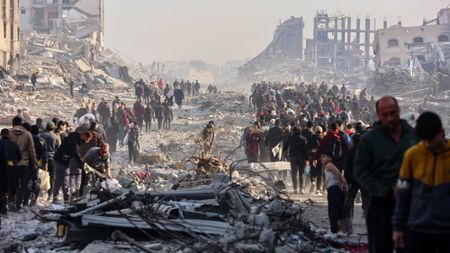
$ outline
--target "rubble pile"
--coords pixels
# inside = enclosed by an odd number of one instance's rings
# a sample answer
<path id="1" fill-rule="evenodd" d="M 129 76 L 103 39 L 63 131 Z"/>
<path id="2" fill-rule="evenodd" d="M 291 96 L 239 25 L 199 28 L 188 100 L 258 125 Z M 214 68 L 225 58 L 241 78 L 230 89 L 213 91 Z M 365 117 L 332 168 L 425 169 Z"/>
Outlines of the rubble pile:
<path id="1" fill-rule="evenodd" d="M 20 68 L 10 70 L 5 80 L 6 86 L 12 89 L 30 91 L 32 90 L 30 78 L 33 73 L 37 73 L 37 84 L 39 88 L 68 88 L 70 80 L 74 82 L 75 90 L 79 90 L 79 88 L 82 84 L 86 84 L 89 89 L 98 89 L 107 90 L 128 88 L 136 79 L 145 75 L 141 69 L 133 69 L 134 79 L 130 74 L 124 60 L 118 55 L 110 50 L 106 49 L 101 50 L 94 46 L 89 38 L 80 38 L 66 34 L 43 34 L 35 32 L 27 35 L 21 40 L 23 53 L 20 59 Z"/>
<path id="2" fill-rule="evenodd" d="M 226 252 L 284 252 L 288 251 L 305 252 L 345 252 L 340 250 L 364 248 L 364 244 L 350 244 L 329 236 L 321 230 L 302 220 L 302 206 L 291 201 L 277 196 L 266 199 L 254 198 L 241 186 L 227 175 L 219 173 L 215 175 L 209 185 L 197 188 L 163 191 L 134 191 L 124 188 L 112 192 L 93 190 L 88 197 L 59 210 L 43 210 L 40 215 L 41 219 L 53 220 L 57 222 L 57 234 L 67 244 L 82 246 L 89 244 L 84 251 L 108 240 L 123 241 L 133 246 L 134 250 L 149 252 L 211 252 L 215 251 Z"/>
<path id="3" fill-rule="evenodd" d="M 238 79 L 254 82 L 264 81 L 269 82 L 308 82 L 315 81 L 319 82 L 324 81 L 328 83 L 338 82 L 341 83 L 345 80 L 349 81 L 349 78 L 338 72 L 318 66 L 310 62 L 303 60 L 303 31 L 304 23 L 302 18 L 292 17 L 276 27 L 272 40 L 265 50 L 248 62 L 241 66 L 238 70 Z"/>
<path id="4" fill-rule="evenodd" d="M 240 77 L 251 81 L 261 81 L 298 82 L 324 81 L 328 83 L 341 83 L 347 80 L 344 74 L 328 69 L 319 67 L 315 64 L 304 61 L 300 59 L 297 59 L 286 57 L 274 59 L 259 59 L 249 62 L 240 68 Z"/>

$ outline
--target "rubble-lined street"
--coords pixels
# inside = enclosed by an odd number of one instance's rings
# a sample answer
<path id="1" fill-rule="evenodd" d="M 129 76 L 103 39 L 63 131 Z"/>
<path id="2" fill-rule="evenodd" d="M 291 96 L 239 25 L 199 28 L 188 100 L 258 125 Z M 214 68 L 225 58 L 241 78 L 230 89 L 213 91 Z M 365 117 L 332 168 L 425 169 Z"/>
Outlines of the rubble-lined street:
<path id="1" fill-rule="evenodd" d="M 26 1 L 1 1 L 0 59 L 0 253 L 85 253 L 156 252 L 179 253 L 214 252 L 241 253 L 247 252 L 352 253 L 446 253 L 450 251 L 449 196 L 450 176 L 450 7 L 437 2 L 429 5 L 402 0 L 363 5 L 354 0 L 348 2 L 354 9 L 336 5 L 336 1 L 322 0 L 306 5 L 300 1 L 289 0 L 285 2 L 252 0 L 243 1 L 154 1 L 86 0 Z M 375 19 L 389 9 L 401 10 L 407 3 L 409 7 L 407 22 L 392 23 L 389 16 L 377 23 Z M 417 20 L 418 14 L 433 17 Z"/>
<path id="2" fill-rule="evenodd" d="M 328 236 L 323 235 L 323 244 L 306 246 L 309 240 L 314 240 L 311 236 L 320 236 L 319 228 L 325 229 L 328 225 L 326 210 L 326 198 L 314 195 L 302 197 L 285 194 L 280 195 L 286 200 L 278 203 L 274 194 L 278 191 L 270 190 L 274 183 L 266 175 L 261 178 L 255 175 L 244 176 L 245 172 L 233 172 L 232 177 L 239 187 L 224 196 L 235 219 L 255 219 L 256 224 L 238 225 L 221 210 L 213 211 L 222 205 L 219 201 L 221 197 L 216 189 L 229 184 L 227 173 L 217 179 L 215 173 L 204 174 L 196 169 L 198 160 L 191 158 L 199 155 L 198 144 L 194 142 L 207 121 L 214 120 L 218 127 L 217 144 L 213 153 L 219 159 L 223 160 L 228 165 L 243 158 L 243 153 L 239 141 L 244 129 L 247 125 L 253 112 L 243 96 L 232 92 L 224 92 L 219 98 L 205 95 L 191 99 L 182 109 L 174 109 L 175 122 L 170 131 L 154 130 L 148 133 L 143 133 L 141 140 L 141 162 L 130 165 L 127 160 L 127 149 L 121 148 L 112 158 L 113 174 L 123 186 L 127 184 L 137 193 L 145 190 L 159 194 L 165 194 L 169 197 L 167 205 L 148 207 L 158 209 L 157 213 L 166 219 L 177 212 L 189 212 L 177 214 L 186 219 L 186 224 L 172 230 L 165 228 L 170 224 L 162 225 L 159 232 L 186 232 L 191 228 L 202 237 L 187 238 L 183 236 L 185 242 L 163 241 L 165 237 L 153 239 L 143 244 L 151 252 L 158 251 L 175 252 L 179 249 L 186 249 L 192 240 L 198 240 L 192 249 L 205 248 L 207 244 L 222 250 L 262 250 L 264 239 L 278 252 L 283 252 L 291 247 L 307 248 L 311 247 L 326 248 Z M 82 252 L 105 252 L 140 251 L 138 246 L 125 242 L 112 243 L 104 240 L 111 238 L 88 236 L 79 239 L 79 235 L 71 235 L 73 227 L 65 238 L 56 238 L 57 233 L 62 233 L 54 220 L 61 214 L 66 212 L 63 206 L 40 200 L 38 205 L 15 214 L 10 214 L 2 220 L 2 249 L 54 252 L 80 252 L 67 246 L 67 240 L 73 240 L 79 245 L 92 240 Z M 283 229 L 275 227 L 280 225 L 259 224 L 263 222 L 276 222 L 271 219 L 264 221 L 270 213 L 270 208 L 262 213 L 258 210 L 265 201 L 268 209 L 272 205 L 277 205 L 276 212 L 289 212 L 297 223 Z M 185 227 L 190 222 L 188 213 L 193 211 L 192 216 L 199 218 L 205 214 L 209 219 L 226 221 L 220 231 L 213 230 L 205 235 L 221 238 L 220 242 L 214 242 L 213 238 L 204 237 L 200 235 L 213 224 L 207 224 L 195 230 L 202 223 L 194 222 L 191 227 Z M 67 108 L 60 108 L 58 100 L 46 100 L 48 117 L 56 115 L 49 112 L 59 113 L 59 117 L 70 118 L 71 113 L 83 99 L 79 97 L 76 102 Z M 195 192 L 184 197 L 176 197 L 180 202 L 173 202 L 170 197 L 174 186 L 184 189 L 203 189 L 213 187 L 210 194 L 199 198 L 205 200 L 198 202 Z M 239 184 L 253 198 L 259 199 L 258 208 L 249 206 L 250 211 L 234 210 L 244 203 L 236 202 L 241 190 Z M 346 239 L 357 242 L 364 236 L 365 232 L 363 227 L 356 229 L 355 236 Z M 125 101 L 134 101 L 133 95 L 121 92 L 117 94 Z M 213 209 L 205 213 L 194 211 L 204 205 L 211 205 Z M 94 100 L 107 95 L 102 92 L 89 97 Z M 309 228 L 309 223 L 318 225 L 312 231 L 302 231 Z M 269 228 L 271 232 L 266 235 L 261 234 L 264 227 Z M 30 117 L 34 117 L 42 112 L 33 110 Z M 278 205 L 288 205 L 286 211 L 282 211 Z M 56 96 L 61 96 L 61 91 L 50 91 Z M 121 199 L 121 202 L 137 203 L 132 200 Z M 243 169 L 247 166 L 245 162 L 237 167 Z M 123 213 L 129 213 L 121 203 Z M 275 242 L 273 236 L 283 236 Z M 100 202 L 90 200 L 94 206 Z M 22 95 L 23 91 L 18 91 L 16 96 Z M 130 227 L 125 226 L 123 231 L 128 231 Z M 138 225 L 130 221 L 132 227 Z M 112 203 L 113 210 L 118 207 Z M 256 233 L 253 237 L 247 233 Z M 184 195 L 185 190 L 178 190 Z M 243 245 L 242 240 L 249 242 Z M 297 229 L 304 232 L 298 234 Z M 255 244 L 249 244 L 253 239 Z M 289 187 L 286 192 L 291 193 Z M 230 169 L 222 172 L 228 173 Z M 70 205 L 65 207 L 75 208 Z"/>

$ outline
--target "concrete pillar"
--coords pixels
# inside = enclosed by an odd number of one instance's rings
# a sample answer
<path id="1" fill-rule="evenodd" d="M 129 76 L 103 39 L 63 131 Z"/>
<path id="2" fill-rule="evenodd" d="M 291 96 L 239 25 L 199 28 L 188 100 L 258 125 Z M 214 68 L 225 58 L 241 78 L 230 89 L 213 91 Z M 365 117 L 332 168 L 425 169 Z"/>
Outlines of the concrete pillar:
<path id="1" fill-rule="evenodd" d="M 370 44 L 371 46 L 370 37 L 370 18 L 366 18 L 365 21 L 365 39 L 364 43 L 365 59 L 365 71 L 367 72 L 369 69 L 370 51 Z"/>

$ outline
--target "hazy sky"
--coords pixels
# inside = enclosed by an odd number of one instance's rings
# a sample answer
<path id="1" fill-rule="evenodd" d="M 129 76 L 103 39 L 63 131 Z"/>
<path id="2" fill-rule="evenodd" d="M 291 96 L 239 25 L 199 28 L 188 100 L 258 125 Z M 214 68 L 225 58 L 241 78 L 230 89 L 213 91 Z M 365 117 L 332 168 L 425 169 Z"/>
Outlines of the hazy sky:
<path id="1" fill-rule="evenodd" d="M 329 14 L 341 13 L 346 15 L 350 15 L 354 18 L 358 15 L 362 18 L 369 16 L 377 19 L 377 26 L 381 27 L 384 18 L 387 18 L 389 24 L 397 23 L 399 16 L 404 25 L 420 25 L 424 17 L 428 19 L 435 18 L 437 11 L 450 4 L 450 0 L 300 0 L 122 0 L 105 0 L 105 37 L 107 47 L 118 50 L 130 57 L 145 63 L 157 60 L 188 60 L 193 59 L 204 60 L 211 63 L 222 63 L 228 60 L 238 60 L 254 57 L 264 49 L 271 41 L 274 30 L 278 24 L 291 16 L 303 16 L 305 23 L 305 37 L 312 37 L 313 18 L 317 10 L 327 10 Z"/>

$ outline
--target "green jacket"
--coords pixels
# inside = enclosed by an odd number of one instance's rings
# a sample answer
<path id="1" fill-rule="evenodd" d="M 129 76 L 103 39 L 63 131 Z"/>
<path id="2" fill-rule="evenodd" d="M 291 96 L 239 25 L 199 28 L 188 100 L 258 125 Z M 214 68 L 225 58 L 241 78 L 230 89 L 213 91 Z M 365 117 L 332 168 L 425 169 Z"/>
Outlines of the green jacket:
<path id="1" fill-rule="evenodd" d="M 366 190 L 370 196 L 385 197 L 389 191 L 395 186 L 399 177 L 399 173 L 404 154 L 409 148 L 417 143 L 418 139 L 413 129 L 405 120 L 401 120 L 401 126 L 402 130 L 399 143 L 389 136 L 385 129 L 380 126 L 376 126 L 361 139 L 357 150 L 354 168 L 354 178 L 364 190 Z"/>

